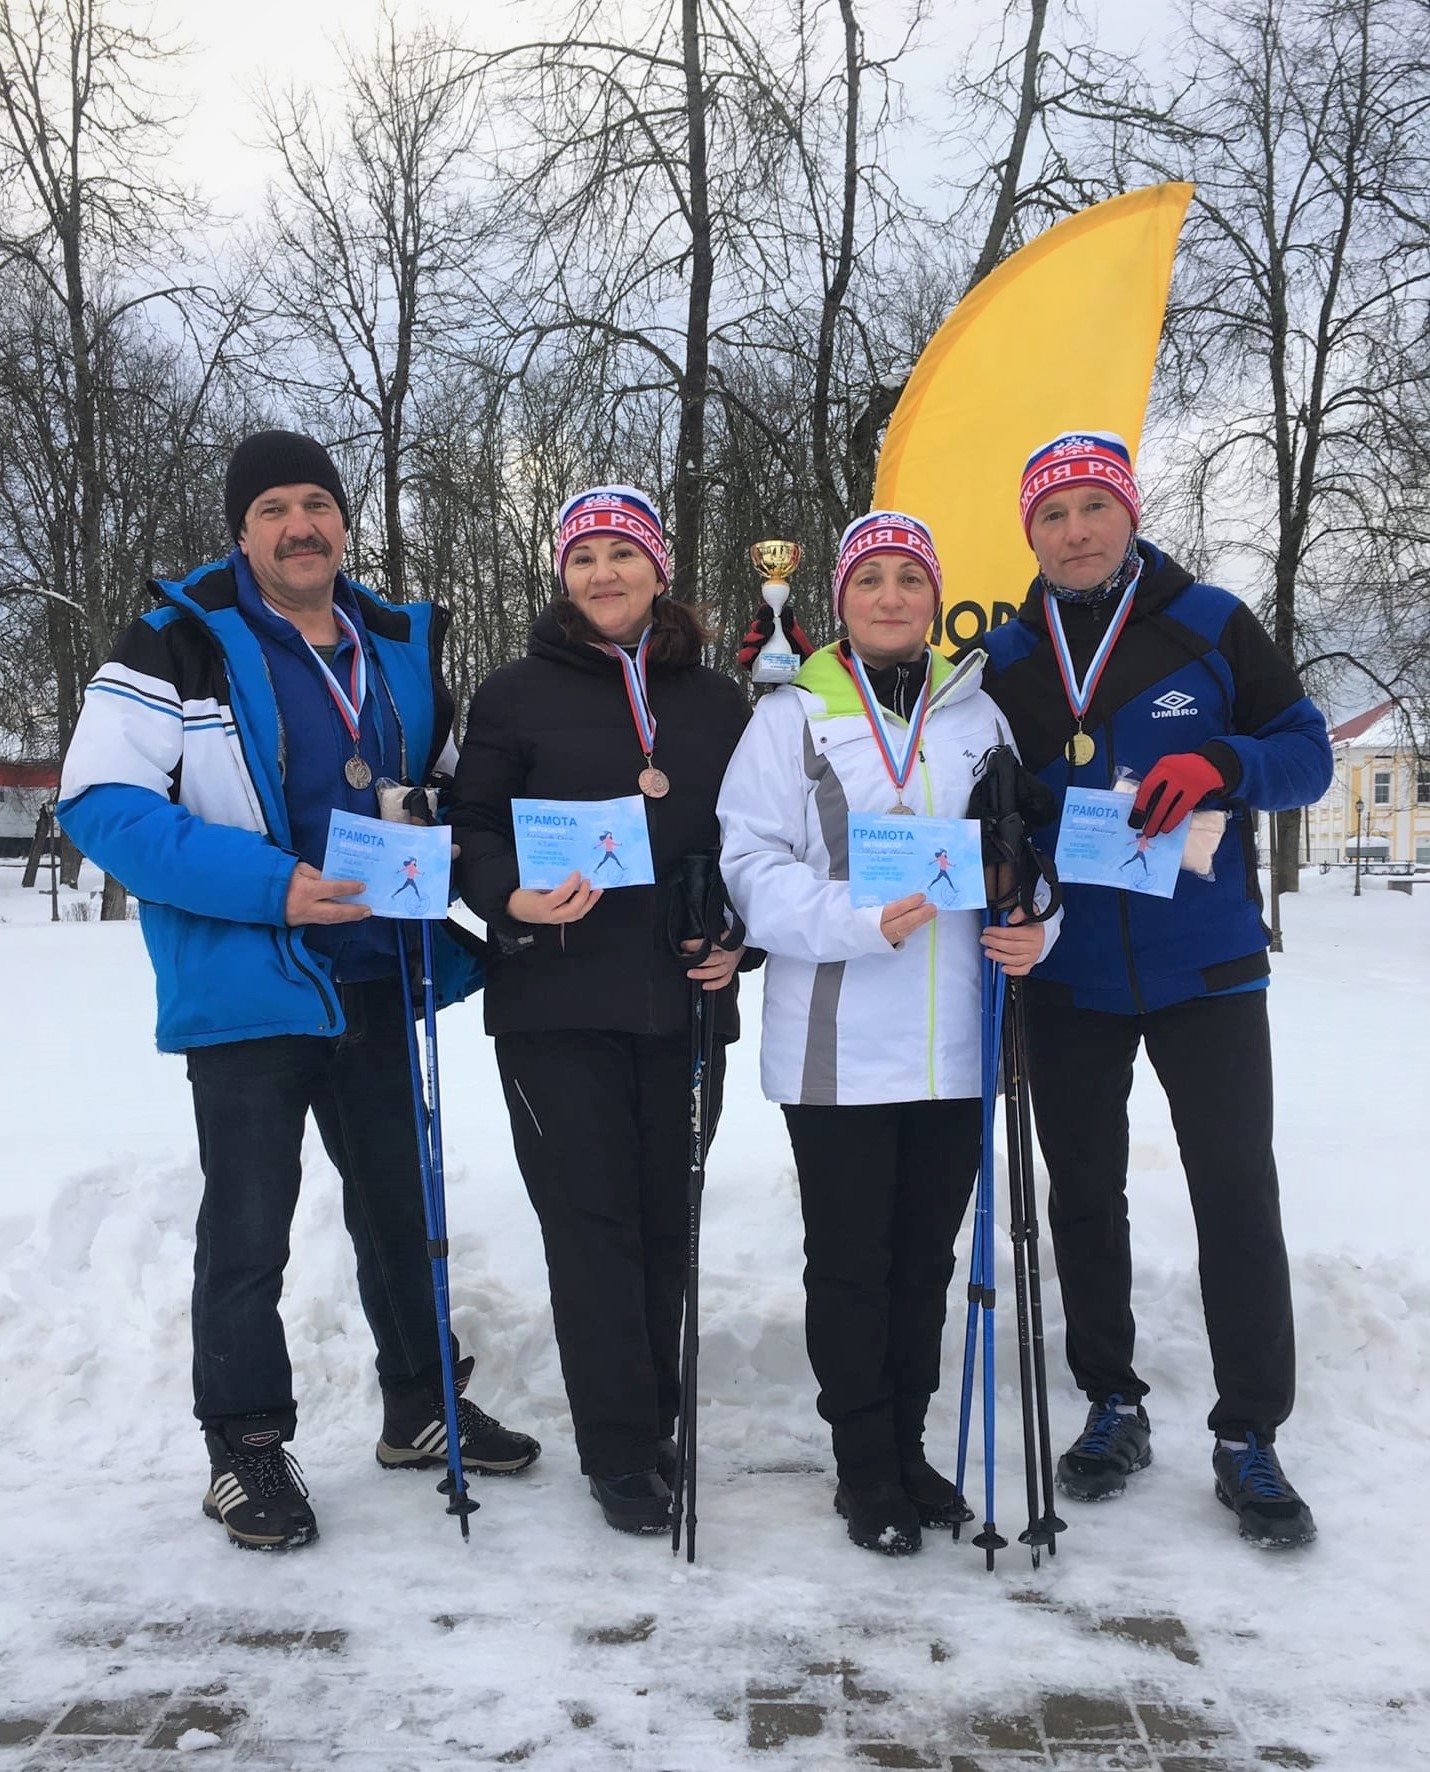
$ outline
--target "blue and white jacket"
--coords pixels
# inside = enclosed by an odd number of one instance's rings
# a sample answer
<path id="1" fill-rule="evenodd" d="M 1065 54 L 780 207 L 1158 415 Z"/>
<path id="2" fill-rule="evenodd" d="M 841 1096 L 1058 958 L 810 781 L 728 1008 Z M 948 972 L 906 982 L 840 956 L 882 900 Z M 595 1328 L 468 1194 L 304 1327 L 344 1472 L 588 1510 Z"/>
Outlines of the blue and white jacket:
<path id="1" fill-rule="evenodd" d="M 1063 754 L 1074 729 L 1036 580 L 1016 619 L 993 629 L 981 641 L 989 656 L 982 687 L 1008 717 L 1023 760 L 1055 791 L 1059 813 L 1068 787 L 1111 788 L 1119 768 L 1141 778 L 1165 755 L 1198 751 L 1215 765 L 1227 786 L 1210 804 L 1230 814 L 1209 882 L 1184 871 L 1170 900 L 1096 886 L 1066 885 L 1061 939 L 1032 976 L 1080 1007 L 1128 1014 L 1264 984 L 1269 970 L 1255 861 L 1254 811 L 1290 809 L 1315 803 L 1331 784 L 1332 758 L 1324 717 L 1305 695 L 1299 679 L 1246 605 L 1226 590 L 1202 583 L 1139 537 L 1143 571 L 1126 626 L 1113 649 L 1084 723 L 1097 748 L 1090 762 L 1078 769 Z M 1114 599 L 1089 609 L 1064 603 L 1060 611 L 1077 672 L 1084 672 L 1116 605 Z M 1057 820 L 1034 836 L 1038 847 L 1053 854 L 1058 834 Z"/>
<path id="2" fill-rule="evenodd" d="M 296 861 L 283 787 L 286 737 L 260 641 L 240 613 L 233 567 L 226 560 L 203 567 L 183 580 L 150 585 L 162 607 L 132 624 L 90 682 L 61 776 L 59 818 L 78 848 L 139 898 L 141 924 L 156 976 L 159 1049 L 166 1051 L 286 1034 L 337 1035 L 346 1025 L 327 961 L 284 921 L 287 889 Z M 431 604 L 389 605 L 351 581 L 341 581 L 356 598 L 398 722 L 403 780 L 426 781 L 455 767 L 451 699 L 439 667 L 447 614 Z M 439 1000 L 457 1001 L 481 984 L 481 970 L 473 955 L 439 933 Z"/>

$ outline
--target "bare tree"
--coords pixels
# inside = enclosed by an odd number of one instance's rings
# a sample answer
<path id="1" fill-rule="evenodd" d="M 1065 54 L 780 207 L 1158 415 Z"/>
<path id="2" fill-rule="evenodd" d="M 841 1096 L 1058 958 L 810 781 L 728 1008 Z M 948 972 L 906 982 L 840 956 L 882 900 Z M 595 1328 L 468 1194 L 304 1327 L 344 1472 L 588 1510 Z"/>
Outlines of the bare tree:
<path id="1" fill-rule="evenodd" d="M 407 466 L 409 401 L 424 364 L 442 360 L 454 314 L 458 268 L 470 271 L 475 248 L 467 174 L 478 121 L 470 58 L 425 22 L 404 35 L 392 7 L 384 7 L 371 51 L 343 51 L 346 80 L 341 120 L 331 124 L 310 92 L 267 93 L 260 102 L 264 127 L 280 166 L 269 196 L 267 223 L 249 261 L 269 299 L 261 331 L 290 348 L 275 381 L 311 426 L 315 399 L 328 423 L 348 421 L 353 442 L 370 445 L 377 459 L 380 570 L 387 595 L 400 602 L 408 595 L 402 508 Z"/>
<path id="2" fill-rule="evenodd" d="M 1346 576 L 1360 576 L 1371 605 L 1421 476 L 1402 416 L 1430 385 L 1430 355 L 1425 344 L 1430 297 L 1430 234 L 1421 199 L 1430 162 L 1430 68 L 1424 50 L 1424 8 L 1401 0 L 1330 0 L 1295 8 L 1276 0 L 1234 0 L 1189 14 L 1185 28 L 1199 76 L 1184 115 L 1192 134 L 1174 157 L 1152 150 L 1149 164 L 1193 178 L 1197 185 L 1169 315 L 1167 355 L 1188 441 L 1178 466 L 1185 523 L 1198 553 L 1232 537 L 1251 553 L 1266 584 L 1263 611 L 1278 648 L 1299 668 L 1324 664 L 1348 636 Z M 1296 889 L 1299 811 L 1277 815 L 1277 889 Z"/>

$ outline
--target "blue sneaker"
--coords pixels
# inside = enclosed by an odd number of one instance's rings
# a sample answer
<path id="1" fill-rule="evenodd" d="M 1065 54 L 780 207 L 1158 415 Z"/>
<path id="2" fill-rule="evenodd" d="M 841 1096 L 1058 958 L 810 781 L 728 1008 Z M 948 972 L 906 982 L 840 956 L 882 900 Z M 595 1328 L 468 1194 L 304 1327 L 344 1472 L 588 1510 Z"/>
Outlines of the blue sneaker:
<path id="1" fill-rule="evenodd" d="M 1151 1463 L 1150 1426 L 1144 1409 L 1139 1404 L 1133 1413 L 1120 1413 L 1121 1397 L 1113 1395 L 1103 1403 L 1092 1403 L 1083 1432 L 1058 1462 L 1056 1469 L 1057 1487 L 1076 1501 L 1095 1501 L 1113 1498 L 1124 1493 L 1127 1477 Z"/>
<path id="2" fill-rule="evenodd" d="M 1317 1532 L 1311 1511 L 1284 1476 L 1273 1446 L 1261 1444 L 1255 1435 L 1248 1433 L 1245 1448 L 1226 1446 L 1219 1439 L 1214 1445 L 1213 1460 L 1216 1498 L 1236 1514 L 1241 1537 L 1261 1548 L 1292 1548 L 1312 1542 Z"/>

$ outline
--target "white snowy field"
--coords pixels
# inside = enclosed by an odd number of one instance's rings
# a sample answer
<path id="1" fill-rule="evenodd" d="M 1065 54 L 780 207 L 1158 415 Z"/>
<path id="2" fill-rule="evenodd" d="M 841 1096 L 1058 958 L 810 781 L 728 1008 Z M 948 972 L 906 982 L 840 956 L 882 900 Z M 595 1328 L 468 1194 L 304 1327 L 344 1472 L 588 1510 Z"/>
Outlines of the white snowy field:
<path id="1" fill-rule="evenodd" d="M 312 1138 L 284 1305 L 301 1406 L 297 1453 L 311 1488 L 322 1540 L 287 1558 L 239 1554 L 198 1511 L 207 1473 L 189 1406 L 187 1303 L 198 1178 L 183 1061 L 153 1051 L 151 978 L 136 924 L 47 923 L 48 904 L 0 865 L 0 1374 L 0 1722 L 57 1717 L 75 1702 L 197 1693 L 247 1714 L 227 1733 L 185 1739 L 219 1763 L 406 1768 L 514 1763 L 563 1772 L 950 1764 L 970 1712 L 1029 1715 L 1051 1694 L 1115 1694 L 1213 1710 L 1233 1727 L 1207 1765 L 1313 1765 L 1342 1772 L 1430 1765 L 1430 1551 L 1424 1526 L 1430 1430 L 1430 1066 L 1430 880 L 1410 899 L 1372 878 L 1355 901 L 1349 876 L 1310 874 L 1284 906 L 1285 944 L 1272 987 L 1283 1205 L 1298 1305 L 1301 1396 L 1278 1449 L 1318 1516 L 1320 1540 L 1299 1555 L 1256 1554 L 1212 1495 L 1205 1417 L 1210 1389 L 1185 1191 L 1161 1095 L 1147 1073 L 1134 1093 L 1132 1202 L 1141 1347 L 1157 1460 L 1115 1504 L 1062 1507 L 1070 1527 L 1038 1573 L 1014 1544 L 990 1577 L 973 1547 L 929 1533 L 922 1556 L 892 1562 L 852 1548 L 831 1508 L 832 1469 L 802 1343 L 798 1201 L 780 1115 L 757 1092 L 758 983 L 749 988 L 704 1210 L 699 1562 L 606 1529 L 577 1472 L 551 1330 L 538 1232 L 517 1172 L 478 1003 L 448 1011 L 441 1023 L 455 1325 L 477 1357 L 476 1400 L 544 1442 L 542 1461 L 521 1479 L 483 1482 L 466 1547 L 426 1475 L 381 1473 L 372 1458 L 380 1410 L 333 1174 Z M 999 1523 L 1010 1538 L 1025 1523 L 1009 1285 L 1000 1290 Z M 1053 1429 L 1061 1448 L 1085 1411 L 1061 1364 L 1061 1314 L 1044 1239 Z M 963 1309 L 957 1280 L 929 1450 L 951 1470 Z M 162 1750 L 49 1737 L 0 1760 L 46 1767 L 68 1757 L 155 1764 Z M 1033 1741 L 1018 1764 L 1151 1765 L 1147 1747 L 1060 1749 Z M 254 1644 L 255 1633 L 342 1632 L 337 1651 Z M 780 1696 L 812 1701 L 811 1733 L 780 1738 Z M 1132 1625 L 1136 1618 L 1181 1620 L 1181 1652 Z"/>

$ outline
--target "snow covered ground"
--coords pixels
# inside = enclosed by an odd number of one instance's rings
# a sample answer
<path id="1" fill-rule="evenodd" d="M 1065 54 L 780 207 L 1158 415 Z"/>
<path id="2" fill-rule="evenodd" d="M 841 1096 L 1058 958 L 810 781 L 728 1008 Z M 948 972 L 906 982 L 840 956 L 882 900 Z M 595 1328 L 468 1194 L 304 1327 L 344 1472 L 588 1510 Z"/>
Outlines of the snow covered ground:
<path id="1" fill-rule="evenodd" d="M 1422 1529 L 1430 1419 L 1430 1066 L 1430 881 L 1411 900 L 1373 878 L 1354 901 L 1349 876 L 1310 874 L 1284 908 L 1286 946 L 1272 990 L 1284 1207 L 1299 1313 L 1301 1396 L 1279 1449 L 1319 1519 L 1319 1543 L 1297 1556 L 1257 1555 L 1212 1496 L 1204 1418 L 1210 1391 L 1185 1192 L 1161 1096 L 1147 1075 L 1134 1092 L 1133 1207 L 1139 1320 L 1158 1460 L 1116 1504 L 1063 1508 L 1071 1526 L 1037 1573 L 1015 1545 L 990 1577 L 973 1547 L 930 1534 L 921 1557 L 889 1562 L 850 1547 L 831 1508 L 832 1472 L 802 1344 L 798 1202 L 780 1116 L 757 1093 L 755 987 L 709 1172 L 704 1241 L 699 1562 L 691 1570 L 661 1542 L 608 1531 L 578 1476 L 551 1333 L 539 1239 L 517 1173 L 479 1007 L 451 1010 L 441 1023 L 456 1327 L 478 1358 L 477 1400 L 544 1441 L 544 1458 L 522 1479 L 484 1482 L 466 1548 L 426 1476 L 381 1473 L 371 1456 L 380 1412 L 333 1176 L 313 1138 L 284 1305 L 302 1410 L 297 1445 L 323 1532 L 318 1546 L 285 1558 L 237 1554 L 198 1512 L 206 1471 L 188 1400 L 187 1297 L 198 1180 L 183 1063 L 152 1050 L 152 984 L 137 925 L 47 921 L 49 905 L 0 864 L 0 1128 L 0 1764 L 161 1763 L 166 1740 L 247 1766 L 406 1768 L 514 1763 L 564 1772 L 868 1765 L 1317 1766 L 1345 1772 L 1430 1766 L 1430 1552 Z M 1000 1525 L 1021 1526 L 1016 1389 L 1000 1392 Z M 1070 1439 L 1085 1408 L 1063 1372 L 1056 1285 L 1047 1294 L 1055 1440 Z M 130 1734 L 86 1735 L 71 1706 L 129 1702 Z M 930 1450 L 951 1467 L 955 1394 L 935 1399 Z M 1158 1746 L 1159 1715 L 1204 1716 L 1175 1750 Z M 956 1376 L 963 1314 L 956 1301 L 944 1370 Z M 183 1698 L 193 1728 L 150 1732 Z M 1014 1377 L 1007 1314 L 1000 1369 Z"/>

